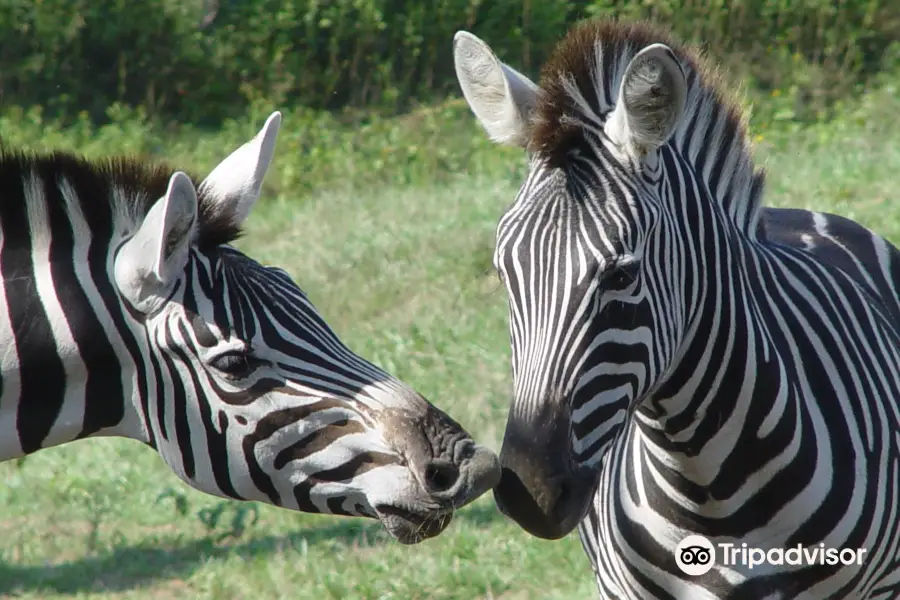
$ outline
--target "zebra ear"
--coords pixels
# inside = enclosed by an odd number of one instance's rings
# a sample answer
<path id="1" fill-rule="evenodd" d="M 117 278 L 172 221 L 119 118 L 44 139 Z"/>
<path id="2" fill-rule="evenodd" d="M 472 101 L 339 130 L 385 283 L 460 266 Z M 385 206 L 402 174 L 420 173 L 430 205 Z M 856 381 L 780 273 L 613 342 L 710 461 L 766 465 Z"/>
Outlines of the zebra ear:
<path id="1" fill-rule="evenodd" d="M 525 147 L 531 139 L 532 115 L 538 96 L 538 86 L 526 77 L 500 61 L 487 44 L 472 34 L 464 31 L 455 33 L 453 44 L 455 71 L 464 96 L 474 114 L 493 141 L 505 145 Z"/>
<path id="2" fill-rule="evenodd" d="M 278 133 L 281 122 L 281 113 L 276 111 L 269 116 L 262 128 L 254 138 L 237 149 L 217 166 L 200 185 L 200 193 L 209 195 L 217 201 L 220 211 L 230 213 L 234 224 L 241 225 L 247 217 L 252 207 L 259 197 L 263 181 L 273 156 Z"/>
<path id="3" fill-rule="evenodd" d="M 662 44 L 652 44 L 636 54 L 626 68 L 621 80 L 616 107 L 607 121 L 605 129 L 610 138 L 641 157 L 657 149 L 668 141 L 683 115 L 686 100 L 687 84 L 683 70 L 670 48 Z"/>
<path id="4" fill-rule="evenodd" d="M 116 256 L 114 266 L 114 278 L 121 293 L 137 311 L 149 313 L 166 301 L 187 264 L 189 249 L 194 238 L 198 209 L 197 198 L 193 183 L 188 176 L 181 172 L 176 172 L 170 179 L 166 193 L 151 207 L 134 236 L 123 245 Z"/>

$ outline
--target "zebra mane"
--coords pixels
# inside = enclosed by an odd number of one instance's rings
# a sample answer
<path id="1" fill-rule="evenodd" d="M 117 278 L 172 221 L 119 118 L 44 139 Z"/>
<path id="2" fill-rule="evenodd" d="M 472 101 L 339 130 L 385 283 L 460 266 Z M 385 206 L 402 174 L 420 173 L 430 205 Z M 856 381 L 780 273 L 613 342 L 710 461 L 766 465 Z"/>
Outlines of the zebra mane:
<path id="1" fill-rule="evenodd" d="M 636 53 L 652 43 L 663 43 L 673 51 L 685 72 L 688 92 L 683 118 L 668 143 L 692 164 L 713 195 L 739 227 L 750 236 L 763 235 L 759 221 L 764 183 L 764 171 L 755 167 L 744 114 L 737 100 L 733 97 L 720 73 L 708 63 L 700 50 L 675 41 L 668 30 L 648 22 L 627 23 L 609 20 L 593 20 L 575 26 L 557 46 L 542 69 L 539 85 L 541 89 L 536 107 L 530 150 L 539 152 L 557 167 L 565 164 L 568 152 L 582 139 L 583 129 L 578 123 L 585 121 L 601 126 L 613 109 L 618 96 L 619 84 L 627 66 Z"/>
<path id="2" fill-rule="evenodd" d="M 63 182 L 74 190 L 81 209 L 95 236 L 110 236 L 124 226 L 130 227 L 141 222 L 155 202 L 165 194 L 170 177 L 177 170 L 159 162 L 124 156 L 93 160 L 68 152 L 36 153 L 9 149 L 0 145 L 0 223 L 19 223 L 22 216 L 23 203 L 44 201 L 50 204 L 59 204 L 61 209 L 65 209 L 66 197 L 58 191 Z M 233 241 L 241 235 L 241 227 L 233 221 L 231 215 L 222 212 L 216 199 L 201 188 L 199 179 L 189 174 L 197 190 L 198 200 L 198 222 L 196 244 L 202 248 L 210 248 Z M 38 195 L 27 193 L 27 181 L 33 177 L 45 193 Z M 59 221 L 51 220 L 52 227 Z"/>

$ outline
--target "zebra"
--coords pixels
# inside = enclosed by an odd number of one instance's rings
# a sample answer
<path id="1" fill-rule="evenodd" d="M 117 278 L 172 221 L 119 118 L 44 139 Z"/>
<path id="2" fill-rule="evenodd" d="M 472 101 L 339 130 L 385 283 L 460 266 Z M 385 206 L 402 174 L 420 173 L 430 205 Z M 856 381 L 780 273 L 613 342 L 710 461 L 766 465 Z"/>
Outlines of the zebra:
<path id="1" fill-rule="evenodd" d="M 283 269 L 261 265 L 232 246 L 258 197 L 274 151 L 282 113 L 274 111 L 257 135 L 218 164 L 202 182 L 182 171 L 124 156 L 92 161 L 68 152 L 35 153 L 4 148 L 0 154 L 0 348 L 0 461 L 27 456 L 42 449 L 89 437 L 114 436 L 135 439 L 152 448 L 181 480 L 203 492 L 228 499 L 262 502 L 297 511 L 379 519 L 390 535 L 401 543 L 413 544 L 441 533 L 456 510 L 492 488 L 500 478 L 498 456 L 475 441 L 458 423 L 405 384 L 351 351 L 335 334 L 306 295 Z"/>
<path id="2" fill-rule="evenodd" d="M 591 20 L 574 26 L 553 50 L 536 83 L 501 61 L 485 42 L 463 30 L 453 37 L 455 69 L 465 100 L 492 141 L 525 150 L 529 171 L 516 197 L 497 225 L 494 263 L 508 294 L 513 396 L 500 453 L 502 475 L 493 495 L 500 510 L 533 536 L 557 540 L 577 528 L 602 598 L 900 598 L 900 455 L 900 302 L 900 252 L 889 242 L 852 221 L 837 216 L 794 209 L 763 208 L 764 172 L 754 164 L 744 115 L 719 76 L 696 50 L 675 41 L 666 29 L 650 23 Z M 769 551 L 797 547 L 859 550 L 855 564 L 746 564 L 721 557 L 722 543 Z M 689 536 L 701 536 L 713 551 L 706 573 L 686 573 L 675 553 Z"/>

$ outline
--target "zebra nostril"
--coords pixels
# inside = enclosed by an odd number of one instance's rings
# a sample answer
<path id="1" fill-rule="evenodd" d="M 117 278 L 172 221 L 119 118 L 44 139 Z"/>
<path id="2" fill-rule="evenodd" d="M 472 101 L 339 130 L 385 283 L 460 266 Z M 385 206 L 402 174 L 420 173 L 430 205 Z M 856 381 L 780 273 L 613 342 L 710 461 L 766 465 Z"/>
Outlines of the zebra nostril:
<path id="1" fill-rule="evenodd" d="M 424 476 L 424 482 L 427 489 L 430 493 L 440 493 L 445 492 L 453 488 L 456 484 L 459 478 L 459 470 L 455 465 L 444 462 L 429 462 L 425 469 Z"/>
<path id="2" fill-rule="evenodd" d="M 559 483 L 559 493 L 552 507 L 553 512 L 559 511 L 561 514 L 565 514 L 565 510 L 572 501 L 573 499 L 573 491 L 571 486 L 567 482 L 563 481 Z"/>

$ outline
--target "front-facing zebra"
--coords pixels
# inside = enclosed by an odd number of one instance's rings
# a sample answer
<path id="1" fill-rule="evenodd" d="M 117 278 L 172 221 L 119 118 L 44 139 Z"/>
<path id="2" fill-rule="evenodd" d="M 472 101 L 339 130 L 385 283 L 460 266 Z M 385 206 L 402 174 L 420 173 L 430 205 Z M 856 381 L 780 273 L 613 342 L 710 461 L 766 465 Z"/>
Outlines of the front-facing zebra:
<path id="1" fill-rule="evenodd" d="M 217 496 L 266 502 L 293 510 L 379 518 L 396 539 L 411 544 L 440 533 L 458 508 L 490 489 L 499 479 L 498 459 L 491 451 L 476 444 L 458 424 L 405 385 L 350 351 L 334 334 L 304 294 L 283 270 L 265 267 L 230 246 L 257 198 L 273 153 L 281 116 L 274 112 L 258 135 L 228 157 L 198 186 L 184 173 L 125 159 L 91 162 L 70 154 L 31 155 L 4 150 L 0 158 L 0 338 L 2 376 L 0 400 L 0 461 L 89 436 L 120 436 L 140 440 L 155 449 L 176 474 L 193 487 Z"/>
<path id="2" fill-rule="evenodd" d="M 509 295 L 514 397 L 500 457 L 503 473 L 494 495 L 501 510 L 534 535 L 558 539 L 578 525 L 603 597 L 645 600 L 652 598 L 897 598 L 900 591 L 900 427 L 900 312 L 897 304 L 900 254 L 890 243 L 837 216 L 762 209 L 763 175 L 755 169 L 739 109 L 698 56 L 653 26 L 597 21 L 577 26 L 556 48 L 536 85 L 499 61 L 487 45 L 468 33 L 458 33 L 454 43 L 457 74 L 470 107 L 493 140 L 527 149 L 531 166 L 525 184 L 498 226 L 495 261 Z M 712 570 L 691 576 L 679 569 L 674 552 L 688 534 L 765 550 L 797 547 L 867 550 L 854 564 L 770 565 L 724 564 L 720 546 Z"/>

